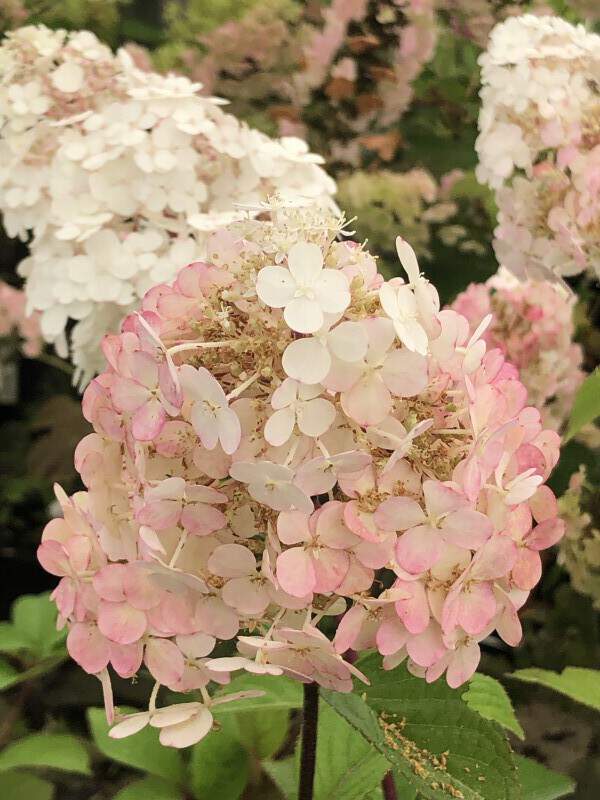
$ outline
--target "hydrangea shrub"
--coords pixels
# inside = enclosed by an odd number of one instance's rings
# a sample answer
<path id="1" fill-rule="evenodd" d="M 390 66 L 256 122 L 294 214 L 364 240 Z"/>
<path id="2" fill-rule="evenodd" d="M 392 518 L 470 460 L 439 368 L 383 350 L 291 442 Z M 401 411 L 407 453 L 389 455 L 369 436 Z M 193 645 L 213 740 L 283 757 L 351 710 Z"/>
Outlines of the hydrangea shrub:
<path id="1" fill-rule="evenodd" d="M 511 646 L 522 637 L 518 613 L 541 574 L 540 551 L 559 540 L 564 530 L 552 492 L 544 483 L 558 458 L 559 435 L 543 428 L 539 411 L 527 404 L 527 391 L 499 348 L 488 349 L 484 337 L 493 317 L 487 314 L 472 333 L 468 319 L 452 309 L 440 310 L 436 289 L 421 275 L 412 248 L 400 237 L 396 244 L 406 277 L 384 281 L 370 252 L 340 237 L 343 225 L 317 208 L 263 204 L 261 220 L 246 219 L 208 237 L 208 260 L 184 267 L 173 282 L 160 284 L 145 294 L 140 311 L 127 317 L 120 333 L 103 339 L 107 368 L 86 388 L 82 410 L 95 429 L 76 448 L 76 466 L 87 489 L 70 497 L 56 489 L 65 516 L 49 522 L 37 555 L 44 568 L 61 579 L 53 595 L 61 622 L 69 627 L 67 649 L 83 669 L 103 680 L 109 718 L 113 720 L 109 668 L 122 677 L 132 677 L 145 665 L 156 682 L 146 711 L 117 720 L 111 735 L 123 737 L 151 724 L 164 744 L 181 748 L 202 738 L 212 729 L 212 704 L 235 699 L 235 695 L 210 698 L 208 682 L 227 684 L 234 671 L 287 676 L 343 692 L 352 690 L 352 677 L 363 677 L 344 653 L 376 647 L 387 670 L 406 660 L 410 671 L 430 682 L 445 674 L 449 686 L 458 687 L 474 673 L 480 658 L 479 642 L 495 630 Z M 201 700 L 157 708 L 159 687 L 182 693 L 198 691 Z M 329 639 L 318 627 L 325 615 L 338 617 L 336 635 Z M 229 655 L 212 651 L 229 642 Z"/>

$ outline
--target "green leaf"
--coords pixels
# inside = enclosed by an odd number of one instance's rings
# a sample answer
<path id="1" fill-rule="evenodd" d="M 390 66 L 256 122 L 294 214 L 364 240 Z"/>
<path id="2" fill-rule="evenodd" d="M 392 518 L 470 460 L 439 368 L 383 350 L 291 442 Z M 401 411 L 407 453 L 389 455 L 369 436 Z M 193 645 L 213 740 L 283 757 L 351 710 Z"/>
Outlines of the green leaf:
<path id="1" fill-rule="evenodd" d="M 317 748 L 317 758 L 315 778 L 315 800 L 329 800 L 334 797 L 338 800 L 360 800 L 365 794 L 378 786 L 389 768 L 387 760 L 379 753 L 347 722 L 324 703 L 320 703 Z"/>
<path id="2" fill-rule="evenodd" d="M 571 777 L 552 771 L 534 760 L 516 755 L 515 759 L 522 788 L 522 800 L 556 800 L 574 792 L 575 784 Z"/>
<path id="3" fill-rule="evenodd" d="M 11 664 L 0 658 L 0 691 L 9 688 L 17 682 L 19 677 L 19 672 Z"/>
<path id="4" fill-rule="evenodd" d="M 5 748 L 0 755 L 0 772 L 17 767 L 39 767 L 52 768 L 86 775 L 90 774 L 89 755 L 85 746 L 77 737 L 67 734 L 36 733 L 25 737 L 14 742 Z"/>
<path id="5" fill-rule="evenodd" d="M 56 607 L 49 598 L 49 593 L 37 595 L 23 595 L 16 600 L 11 609 L 11 614 L 14 626 L 19 635 L 27 641 L 32 652 L 41 659 L 53 653 L 57 647 L 61 645 L 66 635 L 66 631 L 57 631 L 56 626 L 57 612 Z"/>
<path id="6" fill-rule="evenodd" d="M 347 722 L 331 708 L 321 701 L 319 715 L 314 793 L 314 800 L 364 800 L 377 790 L 384 776 L 389 769 L 389 764 L 385 757 L 380 753 Z M 295 800 L 297 793 L 300 749 L 298 745 L 295 758 L 282 761 L 266 762 L 264 766 L 269 775 L 288 800 Z"/>
<path id="7" fill-rule="evenodd" d="M 469 682 L 467 690 L 463 693 L 462 698 L 470 708 L 474 710 L 487 719 L 492 720 L 514 733 L 522 740 L 525 738 L 524 731 L 517 718 L 510 699 L 503 685 L 492 677 L 479 673 L 475 673 Z"/>
<path id="8" fill-rule="evenodd" d="M 113 800 L 182 800 L 182 794 L 177 788 L 167 782 L 155 777 L 146 777 L 131 783 L 121 790 L 114 796 Z"/>
<path id="9" fill-rule="evenodd" d="M 564 438 L 565 442 L 574 437 L 584 426 L 600 416 L 600 368 L 597 368 L 593 373 L 588 376 L 579 389 L 575 398 L 566 434 Z"/>
<path id="10" fill-rule="evenodd" d="M 236 736 L 246 749 L 250 753 L 260 760 L 272 757 L 280 750 L 286 739 L 289 726 L 289 710 L 261 710 L 241 712 L 230 716 L 234 723 Z"/>
<path id="11" fill-rule="evenodd" d="M 265 761 L 262 766 L 286 800 L 296 800 L 297 796 L 298 782 L 298 776 L 297 765 L 295 757 L 291 756 L 285 759 L 274 761 Z"/>
<path id="12" fill-rule="evenodd" d="M 460 690 L 449 689 L 443 680 L 428 685 L 421 679 L 411 676 L 403 666 L 387 672 L 381 669 L 379 657 L 371 653 L 356 664 L 370 678 L 371 686 L 360 685 L 361 698 L 357 694 L 345 695 L 324 691 L 321 696 L 395 766 L 401 777 L 408 781 L 426 800 L 447 800 L 451 796 L 467 800 L 513 800 L 519 797 L 520 792 L 510 748 L 500 727 L 482 717 L 462 700 Z"/>
<path id="13" fill-rule="evenodd" d="M 7 653 L 13 653 L 29 649 L 30 645 L 26 638 L 21 635 L 12 623 L 8 622 L 0 622 L 0 652 Z"/>
<path id="14" fill-rule="evenodd" d="M 11 688 L 16 685 L 41 676 L 51 671 L 66 660 L 67 657 L 66 652 L 61 652 L 48 658 L 28 669 L 20 672 L 6 662 L 0 660 L 0 691 Z"/>
<path id="15" fill-rule="evenodd" d="M 189 767 L 190 773 L 190 783 L 194 797 L 198 800 L 238 800 L 246 787 L 249 771 L 249 759 L 248 754 L 240 742 L 225 728 L 208 736 L 192 747 Z"/>
<path id="16" fill-rule="evenodd" d="M 214 711 L 215 717 L 225 716 L 243 711 L 286 710 L 302 707 L 302 686 L 297 682 L 286 677 L 262 676 L 245 674 L 235 678 L 222 690 L 218 692 L 219 697 L 240 691 L 257 690 L 264 692 L 262 696 L 240 700 L 233 703 L 226 703 L 215 707 Z"/>
<path id="17" fill-rule="evenodd" d="M 131 767 L 147 772 L 151 775 L 159 777 L 171 784 L 181 784 L 184 777 L 184 766 L 181 754 L 176 750 L 162 746 L 158 739 L 158 730 L 148 727 L 134 735 L 123 739 L 113 739 L 108 736 L 108 726 L 106 720 L 104 710 L 99 708 L 89 708 L 87 714 L 93 740 L 102 754 L 113 760 Z M 122 709 L 126 714 L 134 709 Z"/>
<path id="18" fill-rule="evenodd" d="M 535 668 L 524 669 L 511 673 L 509 677 L 526 682 L 538 684 L 554 690 L 578 702 L 600 711 L 600 670 L 589 669 L 574 667 L 566 667 L 561 674 L 547 670 Z"/>
<path id="19" fill-rule="evenodd" d="M 3 800 L 24 800 L 51 800 L 54 794 L 54 787 L 51 783 L 36 776 L 21 772 L 14 771 L 11 771 L 0 774 L 0 795 Z"/>

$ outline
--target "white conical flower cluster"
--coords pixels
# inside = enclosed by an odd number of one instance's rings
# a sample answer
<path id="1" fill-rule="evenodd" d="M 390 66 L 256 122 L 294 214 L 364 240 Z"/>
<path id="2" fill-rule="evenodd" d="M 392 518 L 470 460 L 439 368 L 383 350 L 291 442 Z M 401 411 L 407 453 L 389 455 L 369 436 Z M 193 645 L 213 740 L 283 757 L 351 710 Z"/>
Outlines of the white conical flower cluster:
<path id="1" fill-rule="evenodd" d="M 240 215 L 239 205 L 255 205 L 273 192 L 285 197 L 307 197 L 330 206 L 335 184 L 318 165 L 323 159 L 309 152 L 304 141 L 290 137 L 273 140 L 221 110 L 222 100 L 199 96 L 200 84 L 172 75 L 163 76 L 138 70 L 124 50 L 115 55 L 90 32 L 52 31 L 42 26 L 27 26 L 9 34 L 0 48 L 0 207 L 8 234 L 26 239 L 31 235 L 30 254 L 21 264 L 18 271 L 25 277 L 29 309 L 40 310 L 43 335 L 67 355 L 65 332 L 69 319 L 77 321 L 71 336 L 72 356 L 79 377 L 86 379 L 102 364 L 99 340 L 131 310 L 151 286 L 174 277 L 181 265 L 206 257 L 205 245 L 209 232 Z"/>
<path id="2" fill-rule="evenodd" d="M 480 58 L 482 69 L 482 107 L 479 119 L 480 134 L 476 146 L 480 161 L 477 170 L 478 179 L 495 190 L 499 211 L 494 246 L 499 261 L 519 277 L 544 278 L 576 274 L 585 270 L 600 275 L 600 249 L 599 245 L 600 211 L 600 36 L 559 18 L 524 15 L 508 19 L 493 30 L 487 50 Z"/>

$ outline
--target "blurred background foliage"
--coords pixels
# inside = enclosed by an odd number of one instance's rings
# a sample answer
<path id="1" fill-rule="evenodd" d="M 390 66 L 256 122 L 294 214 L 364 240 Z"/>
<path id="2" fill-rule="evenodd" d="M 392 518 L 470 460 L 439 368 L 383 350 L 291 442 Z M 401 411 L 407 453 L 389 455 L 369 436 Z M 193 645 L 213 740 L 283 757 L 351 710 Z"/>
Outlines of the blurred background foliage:
<path id="1" fill-rule="evenodd" d="M 473 281 L 484 281 L 498 269 L 491 246 L 496 211 L 491 193 L 475 180 L 479 77 L 477 60 L 490 25 L 511 9 L 525 9 L 531 4 L 496 0 L 442 0 L 434 4 L 437 41 L 431 57 L 412 82 L 413 97 L 406 111 L 390 121 L 355 131 L 338 125 L 346 98 L 343 81 L 313 86 L 308 102 L 298 102 L 288 88 L 302 63 L 300 51 L 308 26 L 321 24 L 327 1 L 306 0 L 0 0 L 0 31 L 39 21 L 52 27 L 89 28 L 113 47 L 125 45 L 144 68 L 181 71 L 204 83 L 206 91 L 228 98 L 231 112 L 272 135 L 300 130 L 314 150 L 327 156 L 327 167 L 339 183 L 338 198 L 360 240 L 367 239 L 388 276 L 397 270 L 393 241 L 399 231 L 415 246 L 425 270 L 446 303 Z M 132 738 L 129 748 L 115 756 L 100 716 L 84 708 L 101 704 L 101 684 L 65 659 L 64 636 L 54 631 L 54 611 L 43 592 L 52 588 L 53 579 L 36 565 L 35 550 L 53 507 L 52 482 L 59 481 L 68 493 L 81 488 L 72 464 L 73 447 L 87 431 L 67 367 L 48 351 L 35 360 L 18 359 L 14 343 L 4 342 L 18 373 L 15 394 L 0 402 L 0 549 L 3 566 L 0 636 L 0 793 L 4 799 L 101 798 L 172 800 L 177 797 L 276 798 L 282 796 L 260 766 L 260 761 L 291 752 L 299 724 L 294 704 L 225 722 L 219 735 L 198 745 L 185 765 L 180 754 L 158 749 L 150 731 Z M 524 613 L 524 643 L 514 651 L 487 647 L 482 669 L 495 677 L 533 665 L 561 671 L 565 666 L 598 667 L 600 663 L 599 615 L 589 598 L 576 592 L 551 552 L 541 583 Z M 506 681 L 527 736 L 526 745 L 513 738 L 517 750 L 578 779 L 578 800 L 597 798 L 600 784 L 600 715 L 546 689 Z M 600 293 L 596 285 L 578 278 L 577 337 L 584 347 L 588 371 L 600 361 Z M 592 486 L 598 486 L 600 471 L 594 452 L 575 440 L 567 445 L 551 483 L 559 494 L 566 492 L 570 476 L 584 463 Z M 401 3 L 370 2 L 369 31 L 349 29 L 355 37 L 372 38 L 371 75 L 376 73 L 376 51 L 389 45 L 390 12 L 401 16 Z M 599 0 L 554 0 L 545 4 L 572 21 L 599 22 Z M 25 247 L 2 236 L 0 243 L 0 278 L 18 286 L 14 269 Z M 117 701 L 134 706 L 147 689 L 143 675 L 138 682 L 117 681 Z M 218 762 L 213 777 L 197 765 Z M 333 133 L 340 141 L 336 152 L 330 145 Z M 374 91 L 371 77 L 363 93 Z M 44 747 L 34 737 L 44 731 Z"/>

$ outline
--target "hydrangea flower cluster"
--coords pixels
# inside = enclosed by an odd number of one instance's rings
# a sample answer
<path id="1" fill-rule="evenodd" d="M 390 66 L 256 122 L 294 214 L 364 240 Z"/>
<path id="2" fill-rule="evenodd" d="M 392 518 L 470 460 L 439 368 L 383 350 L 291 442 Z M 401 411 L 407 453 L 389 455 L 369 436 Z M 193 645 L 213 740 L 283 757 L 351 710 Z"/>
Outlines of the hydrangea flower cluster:
<path id="1" fill-rule="evenodd" d="M 314 10 L 303 3 L 275 0 L 268 3 L 256 3 L 239 21 L 230 21 L 201 39 L 207 51 L 200 60 L 192 53 L 184 53 L 182 61 L 187 68 L 212 90 L 232 98 L 239 113 L 250 119 L 260 116 L 267 125 L 276 120 L 280 133 L 305 136 L 318 151 L 327 155 L 329 162 L 359 164 L 363 150 L 390 150 L 387 161 L 393 157 L 400 140 L 394 126 L 412 99 L 412 83 L 432 56 L 437 35 L 433 0 L 387 0 L 373 4 L 365 0 L 335 0 L 321 9 L 318 22 Z"/>
<path id="2" fill-rule="evenodd" d="M 8 337 L 15 332 L 21 341 L 20 349 L 25 356 L 33 358 L 41 353 L 42 343 L 38 314 L 26 316 L 26 299 L 23 292 L 0 280 L 0 337 Z"/>
<path id="3" fill-rule="evenodd" d="M 221 100 L 199 96 L 200 85 L 173 75 L 163 76 L 137 69 L 125 50 L 115 55 L 90 32 L 52 31 L 42 26 L 28 26 L 9 34 L 0 47 L 0 206 L 8 234 L 25 238 L 31 233 L 30 254 L 18 268 L 27 280 L 28 309 L 40 310 L 43 335 L 66 354 L 65 328 L 69 319 L 77 320 L 72 336 L 72 359 L 85 380 L 102 364 L 99 345 L 102 335 L 113 328 L 153 285 L 174 278 L 180 265 L 204 256 L 207 234 L 241 214 L 237 204 L 255 204 L 273 192 L 331 202 L 334 183 L 318 165 L 323 159 L 309 152 L 304 141 L 291 137 L 273 140 L 222 111 Z"/>
<path id="4" fill-rule="evenodd" d="M 600 152 L 600 36 L 588 32 L 582 25 L 574 26 L 559 18 L 524 15 L 499 24 L 492 32 L 488 49 L 480 58 L 482 69 L 482 107 L 479 120 L 480 133 L 476 145 L 480 161 L 477 170 L 478 179 L 495 189 L 499 212 L 494 245 L 499 262 L 520 276 L 545 277 L 576 274 L 586 269 L 600 276 L 600 251 L 598 233 L 600 222 L 599 162 Z"/>
<path id="5" fill-rule="evenodd" d="M 520 379 L 527 389 L 529 402 L 541 411 L 544 426 L 559 431 L 568 418 L 576 392 L 585 377 L 582 367 L 583 353 L 581 346 L 573 342 L 574 331 L 573 314 L 575 296 L 567 293 L 562 287 L 543 281 L 531 281 L 519 282 L 509 271 L 502 269 L 484 284 L 472 284 L 454 300 L 452 308 L 468 319 L 473 331 L 483 316 L 492 313 L 493 321 L 482 336 L 489 347 L 500 348 L 509 363 L 517 368 Z"/>
<path id="6" fill-rule="evenodd" d="M 579 592 L 591 598 L 595 607 L 600 609 L 600 526 L 598 516 L 598 488 L 588 479 L 584 466 L 579 471 L 571 476 L 568 490 L 559 500 L 560 513 L 566 524 L 565 536 L 561 542 L 558 559 L 568 572 L 573 586 Z"/>
<path id="7" fill-rule="evenodd" d="M 199 740 L 213 725 L 208 682 L 227 683 L 235 670 L 290 676 L 343 692 L 352 690 L 352 677 L 364 678 L 343 654 L 376 646 L 388 670 L 408 658 L 409 670 L 431 682 L 443 674 L 454 688 L 472 676 L 480 657 L 479 642 L 495 630 L 511 646 L 522 636 L 517 613 L 541 575 L 540 551 L 559 540 L 564 529 L 552 491 L 543 483 L 558 459 L 559 436 L 543 428 L 538 410 L 528 406 L 526 389 L 498 349 L 487 350 L 483 335 L 492 318 L 488 314 L 472 335 L 466 318 L 451 309 L 441 310 L 436 290 L 420 273 L 412 247 L 399 237 L 396 246 L 407 277 L 384 281 L 372 256 L 357 244 L 340 239 L 341 223 L 310 207 L 285 208 L 274 202 L 263 205 L 263 219 L 239 222 L 208 238 L 209 261 L 187 265 L 172 283 L 154 287 L 118 333 L 103 340 L 108 366 L 86 389 L 82 410 L 95 429 L 76 448 L 76 466 L 88 490 L 69 498 L 57 490 L 65 517 L 49 522 L 37 555 L 43 567 L 62 578 L 53 596 L 68 631 L 67 646 L 73 659 L 104 682 L 111 717 L 108 665 L 121 677 L 132 677 L 144 664 L 157 682 L 147 711 L 118 721 L 112 736 L 128 735 L 148 724 L 159 728 L 162 743 L 178 747 Z M 199 691 L 202 701 L 156 709 L 159 686 L 178 692 Z M 333 641 L 318 626 L 325 614 L 340 618 Z M 229 641 L 229 654 L 213 650 Z"/>

